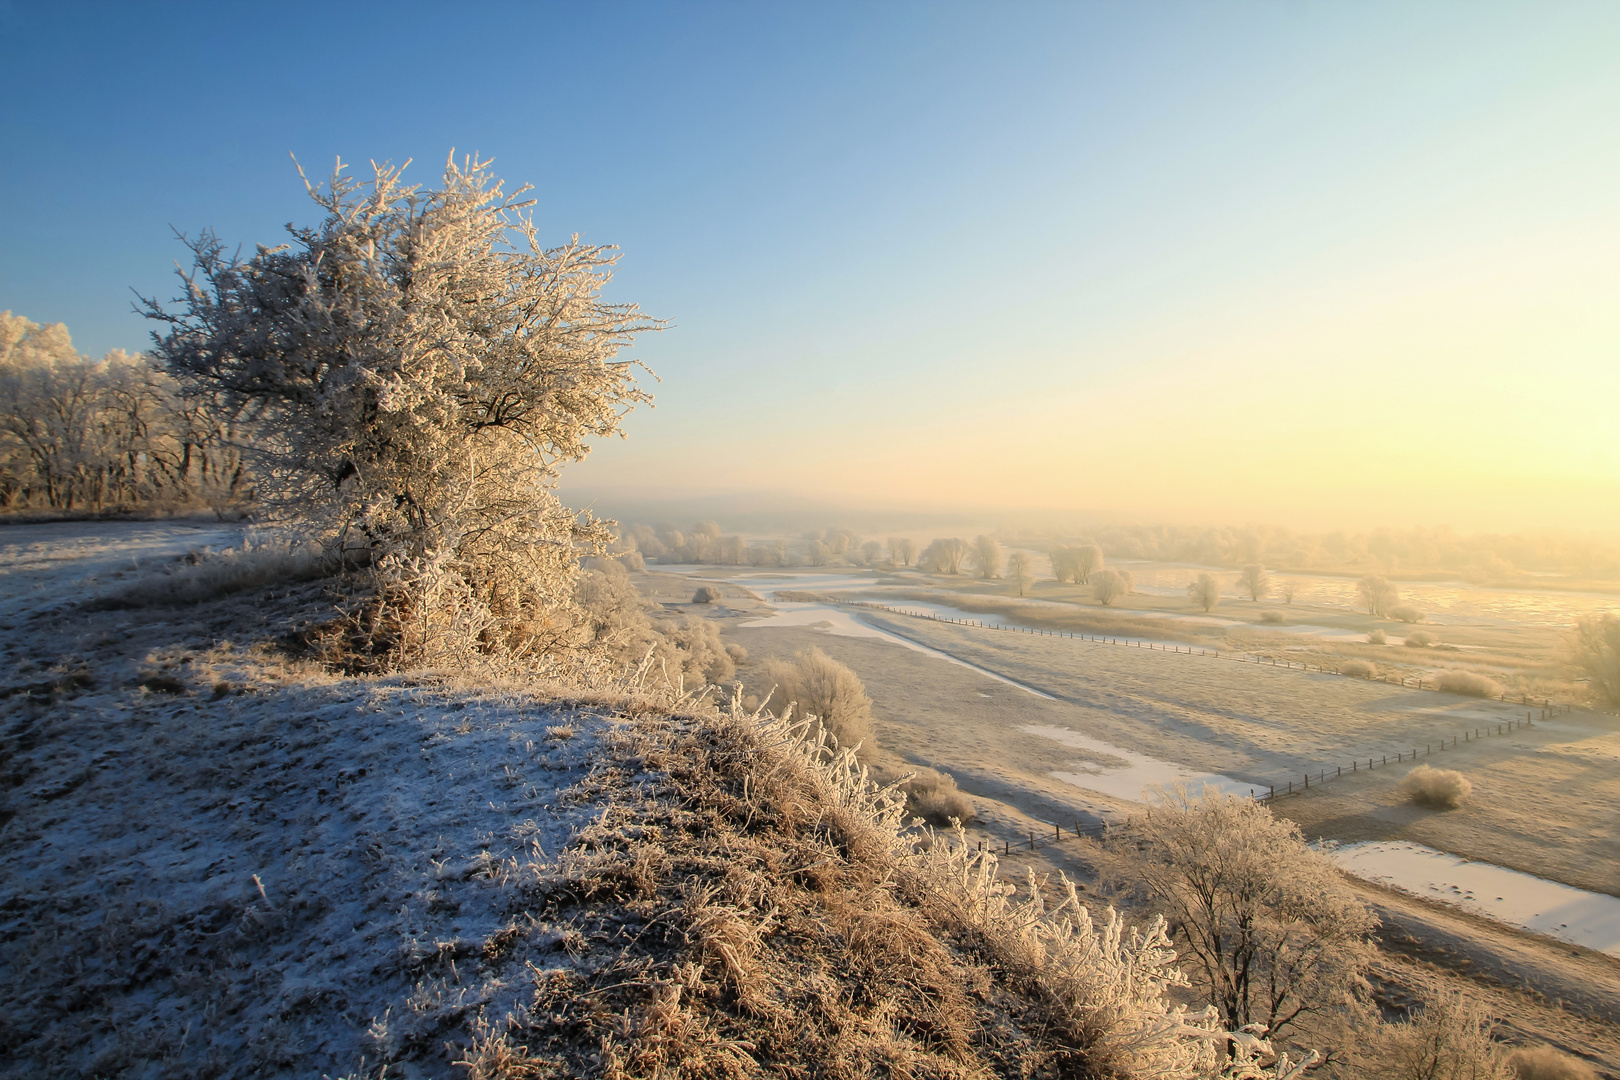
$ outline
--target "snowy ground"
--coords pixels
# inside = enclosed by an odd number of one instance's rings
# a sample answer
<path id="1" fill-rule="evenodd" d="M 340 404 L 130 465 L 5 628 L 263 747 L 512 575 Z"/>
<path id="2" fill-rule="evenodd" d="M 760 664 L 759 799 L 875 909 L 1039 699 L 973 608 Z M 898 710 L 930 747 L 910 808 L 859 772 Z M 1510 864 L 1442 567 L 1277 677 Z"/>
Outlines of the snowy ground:
<path id="1" fill-rule="evenodd" d="M 105 526 L 14 526 L 0 532 L 0 581 L 8 614 L 0 646 L 0 868 L 0 1076 L 343 1076 L 391 1062 L 387 1076 L 452 1075 L 453 1044 L 479 1009 L 509 1010 L 533 984 L 531 973 L 574 962 L 566 932 L 525 911 L 550 858 L 597 809 L 565 794 L 593 768 L 593 756 L 616 723 L 611 709 L 548 701 L 543 688 L 468 686 L 451 677 L 339 678 L 291 661 L 264 642 L 326 609 L 319 582 L 191 606 L 91 612 L 73 606 L 131 563 Z M 184 524 L 126 526 L 142 564 L 230 538 Z"/>

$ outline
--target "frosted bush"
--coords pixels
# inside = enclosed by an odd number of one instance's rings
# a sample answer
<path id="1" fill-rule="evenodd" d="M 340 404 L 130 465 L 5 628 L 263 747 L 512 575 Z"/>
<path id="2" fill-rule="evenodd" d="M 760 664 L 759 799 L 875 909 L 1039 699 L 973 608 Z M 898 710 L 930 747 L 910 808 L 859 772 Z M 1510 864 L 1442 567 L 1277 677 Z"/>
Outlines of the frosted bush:
<path id="1" fill-rule="evenodd" d="M 722 600 L 724 595 L 719 587 L 708 585 L 698 586 L 691 601 L 695 604 L 710 604 Z"/>
<path id="2" fill-rule="evenodd" d="M 1390 618 L 1407 623 L 1420 623 L 1425 621 L 1426 615 L 1414 606 L 1403 604 L 1391 607 L 1387 613 Z"/>
<path id="3" fill-rule="evenodd" d="M 1340 674 L 1353 677 L 1366 678 L 1373 676 L 1377 670 L 1371 662 L 1360 659 L 1349 659 L 1341 663 L 1339 667 Z"/>
<path id="4" fill-rule="evenodd" d="M 1418 765 L 1401 781 L 1400 790 L 1418 805 L 1433 809 L 1454 809 L 1469 797 L 1472 791 L 1472 784 L 1462 773 L 1454 770 L 1435 769 L 1427 765 Z"/>
<path id="5" fill-rule="evenodd" d="M 1287 621 L 1286 617 L 1283 612 L 1273 609 L 1262 610 L 1259 616 L 1260 622 L 1270 625 L 1284 625 Z"/>
<path id="6" fill-rule="evenodd" d="M 255 418 L 252 452 L 261 496 L 272 519 L 320 542 L 346 566 L 372 570 L 379 602 L 358 625 L 399 663 L 465 662 L 470 655 L 527 664 L 570 651 L 578 614 L 571 594 L 580 550 L 604 552 L 612 537 L 605 524 L 563 506 L 553 492 L 561 464 L 586 456 L 589 439 L 617 433 L 625 411 L 649 399 L 617 353 L 656 325 L 632 306 L 599 299 L 617 256 L 613 248 L 572 242 L 550 249 L 541 243 L 521 191 L 509 196 L 483 161 L 450 159 L 438 190 L 405 185 L 399 168 L 381 164 L 363 184 L 336 169 L 327 185 L 308 189 L 326 217 L 317 227 L 289 227 L 291 242 L 240 260 L 211 231 L 187 242 L 194 259 L 174 311 L 145 300 L 145 315 L 167 326 L 153 350 L 188 389 L 218 396 L 230 414 Z"/>
<path id="7" fill-rule="evenodd" d="M 817 647 L 795 654 L 791 661 L 767 660 L 764 682 L 776 687 L 769 700 L 778 713 L 793 705 L 796 715 L 815 717 L 832 733 L 840 746 L 873 745 L 871 702 L 860 679 L 851 669 L 828 656 Z"/>
<path id="8" fill-rule="evenodd" d="M 1598 1074 L 1592 1066 L 1583 1061 L 1565 1054 L 1550 1046 L 1542 1046 L 1531 1049 L 1519 1049 L 1509 1056 L 1508 1062 L 1517 1080 L 1598 1080 Z"/>
<path id="9" fill-rule="evenodd" d="M 1440 991 L 1407 1021 L 1380 1026 L 1371 1056 L 1376 1071 L 1372 1075 L 1387 1080 L 1515 1080 L 1504 1050 L 1492 1038 L 1494 1022 L 1479 1004 L 1454 991 Z"/>
<path id="10" fill-rule="evenodd" d="M 1432 647 L 1435 643 L 1435 638 L 1426 632 L 1419 631 L 1409 635 L 1404 639 L 1404 643 L 1407 647 L 1418 648 L 1425 648 Z"/>
<path id="11" fill-rule="evenodd" d="M 1116 571 L 1110 569 L 1100 571 L 1094 574 L 1091 581 L 1093 597 L 1102 605 L 1109 606 L 1128 592 L 1127 584 L 1123 577 Z"/>
<path id="12" fill-rule="evenodd" d="M 1376 645 L 1383 645 L 1387 644 L 1387 635 L 1381 628 L 1370 632 L 1367 636 L 1368 643 Z"/>
<path id="13" fill-rule="evenodd" d="M 1438 688 L 1443 691 L 1469 696 L 1491 699 L 1502 697 L 1503 689 L 1495 680 L 1477 673 L 1464 671 L 1447 671 L 1441 673 L 1437 679 Z"/>

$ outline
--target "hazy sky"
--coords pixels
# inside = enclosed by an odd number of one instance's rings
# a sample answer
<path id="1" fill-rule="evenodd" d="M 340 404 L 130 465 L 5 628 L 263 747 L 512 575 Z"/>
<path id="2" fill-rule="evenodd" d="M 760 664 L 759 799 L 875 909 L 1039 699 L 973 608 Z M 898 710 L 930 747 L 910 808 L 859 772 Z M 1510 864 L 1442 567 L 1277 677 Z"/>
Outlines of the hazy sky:
<path id="1" fill-rule="evenodd" d="M 1346 525 L 1448 522 L 1464 528 L 1620 528 L 1620 4 L 531 4 L 525 5 L 0 3 L 0 308 L 69 326 L 85 352 L 146 344 L 128 290 L 172 296 L 173 227 L 273 244 L 283 222 L 315 219 L 287 155 L 322 173 L 333 159 L 413 159 L 416 180 L 433 181 L 449 147 L 493 155 L 499 175 L 536 186 L 543 229 L 624 248 L 612 295 L 674 322 L 636 350 L 662 377 L 656 409 L 631 416 L 628 441 L 604 446 L 569 476 L 570 488 L 648 492 L 794 491 L 849 504 L 1047 508 L 1138 517 Z"/>

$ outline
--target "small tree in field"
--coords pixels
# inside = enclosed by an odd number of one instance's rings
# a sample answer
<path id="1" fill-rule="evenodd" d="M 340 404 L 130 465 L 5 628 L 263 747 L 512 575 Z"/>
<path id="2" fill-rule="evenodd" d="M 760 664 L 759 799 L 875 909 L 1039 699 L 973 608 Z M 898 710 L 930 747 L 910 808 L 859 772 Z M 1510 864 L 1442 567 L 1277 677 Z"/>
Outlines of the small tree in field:
<path id="1" fill-rule="evenodd" d="M 325 216 L 317 227 L 290 228 L 291 242 L 240 261 L 210 232 L 187 242 L 195 259 L 173 310 L 144 300 L 145 315 L 166 325 L 153 350 L 185 384 L 218 393 L 235 414 L 254 418 L 259 489 L 273 519 L 323 543 L 348 565 L 370 567 L 380 588 L 368 627 L 390 644 L 397 660 L 436 660 L 467 652 L 531 659 L 569 648 L 579 616 L 571 592 L 580 551 L 603 551 L 612 537 L 602 523 L 563 507 L 553 493 L 561 464 L 587 455 L 588 439 L 618 433 L 624 412 L 651 397 L 636 385 L 632 363 L 616 359 L 640 332 L 658 327 L 632 306 L 599 299 L 617 256 L 614 249 L 577 242 L 549 248 L 541 244 L 521 192 L 509 196 L 484 161 L 450 159 L 438 190 L 406 186 L 399 168 L 377 165 L 364 183 L 335 170 L 326 187 L 308 189 Z"/>
<path id="2" fill-rule="evenodd" d="M 1250 595 L 1252 600 L 1257 602 L 1268 593 L 1271 582 L 1270 577 L 1266 574 L 1262 565 L 1256 563 L 1244 566 L 1239 575 L 1239 581 L 1242 586 Z"/>
<path id="3" fill-rule="evenodd" d="M 1217 579 L 1207 573 L 1200 573 L 1194 581 L 1190 583 L 1187 590 L 1188 596 L 1206 612 L 1212 611 L 1220 602 L 1220 588 Z"/>
<path id="4" fill-rule="evenodd" d="M 1002 550 L 997 540 L 990 536 L 982 534 L 975 538 L 970 556 L 976 570 L 981 578 L 988 579 L 999 577 L 1001 573 L 1003 556 Z"/>
<path id="5" fill-rule="evenodd" d="M 1399 593 L 1395 586 L 1382 576 L 1374 575 L 1366 575 L 1357 582 L 1358 595 L 1369 614 L 1383 616 L 1393 607 L 1399 603 Z"/>
<path id="6" fill-rule="evenodd" d="M 1034 559 L 1029 553 L 1022 551 L 1016 551 L 1009 557 L 1008 564 L 1009 575 L 1016 581 L 1019 596 L 1023 597 L 1035 580 Z"/>
<path id="7" fill-rule="evenodd" d="M 900 566 L 910 566 L 916 555 L 916 547 L 914 541 L 908 538 L 892 538 L 887 542 L 891 561 Z"/>
<path id="8" fill-rule="evenodd" d="M 1281 1035 L 1314 1017 L 1355 1007 L 1373 951 L 1366 937 L 1377 924 L 1374 915 L 1345 887 L 1331 861 L 1307 846 L 1297 826 L 1275 818 L 1264 804 L 1207 790 L 1199 798 L 1178 787 L 1110 834 L 1108 874 L 1118 886 L 1140 890 L 1166 918 L 1184 947 L 1180 956 L 1194 984 L 1207 994 L 1229 1032 L 1260 1024 L 1269 1035 Z"/>
<path id="9" fill-rule="evenodd" d="M 1113 570 L 1104 570 L 1092 575 L 1093 597 L 1104 606 L 1110 606 L 1118 599 L 1128 593 L 1129 589 L 1127 582 L 1121 574 Z"/>
<path id="10" fill-rule="evenodd" d="M 1569 641 L 1570 660 L 1588 681 L 1596 701 L 1607 706 L 1620 708 L 1620 618 L 1610 614 L 1590 616 L 1579 619 Z"/>
<path id="11" fill-rule="evenodd" d="M 1284 599 L 1286 604 L 1290 605 L 1293 603 L 1296 593 L 1296 583 L 1289 579 L 1285 579 L 1282 583 L 1280 589 L 1281 594 Z"/>

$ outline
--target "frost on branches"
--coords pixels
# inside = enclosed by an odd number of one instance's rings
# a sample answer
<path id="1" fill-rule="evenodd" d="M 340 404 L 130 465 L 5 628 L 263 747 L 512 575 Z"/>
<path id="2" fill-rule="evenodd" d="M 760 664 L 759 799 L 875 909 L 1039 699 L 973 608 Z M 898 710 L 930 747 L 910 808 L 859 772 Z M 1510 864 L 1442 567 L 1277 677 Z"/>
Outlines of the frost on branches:
<path id="1" fill-rule="evenodd" d="M 305 184 L 326 215 L 318 228 L 289 227 L 292 242 L 240 260 L 211 231 L 185 241 L 195 257 L 182 296 L 169 308 L 145 299 L 144 314 L 168 325 L 154 336 L 156 353 L 183 381 L 217 390 L 241 418 L 252 422 L 259 488 L 272 519 L 320 542 L 346 567 L 370 569 L 379 587 L 360 629 L 396 663 L 445 663 L 478 656 L 522 663 L 540 662 L 574 647 L 579 618 L 572 590 L 579 554 L 604 550 L 610 537 L 603 523 L 563 507 L 553 492 L 560 464 L 585 457 L 589 439 L 617 433 L 624 413 L 651 397 L 636 384 L 633 362 L 616 359 L 638 333 L 660 327 L 631 304 L 605 304 L 599 297 L 617 257 L 616 249 L 573 241 L 555 249 L 540 245 L 522 190 L 509 196 L 484 161 L 451 157 L 436 191 L 402 184 L 402 167 L 376 166 L 365 182 L 346 176 L 340 163 L 325 188 Z"/>

